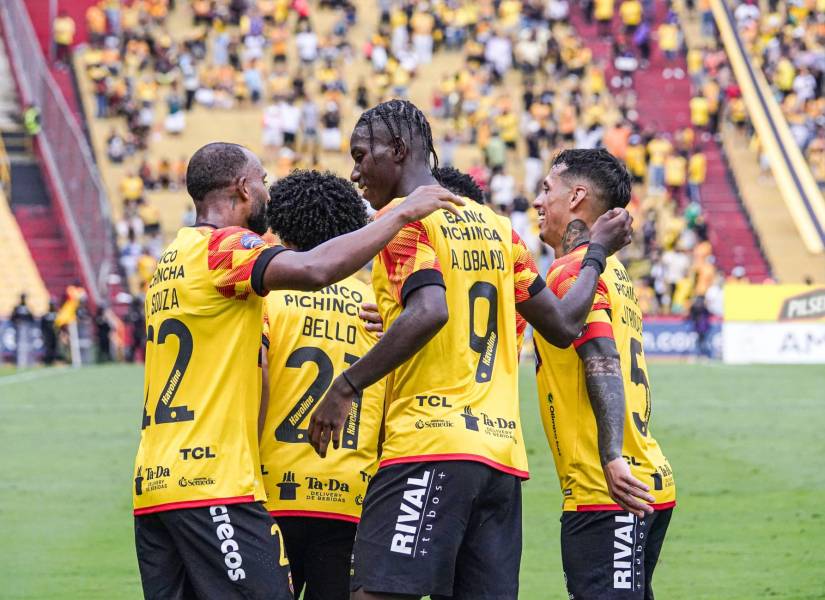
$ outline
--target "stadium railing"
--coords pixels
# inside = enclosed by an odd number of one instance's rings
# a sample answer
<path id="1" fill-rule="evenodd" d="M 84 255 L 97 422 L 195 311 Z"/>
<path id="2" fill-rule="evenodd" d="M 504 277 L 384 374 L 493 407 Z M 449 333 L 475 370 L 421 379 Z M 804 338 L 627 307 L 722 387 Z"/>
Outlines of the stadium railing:
<path id="1" fill-rule="evenodd" d="M 792 135 L 788 125 L 761 69 L 755 66 L 747 53 L 743 42 L 736 27 L 734 17 L 726 0 L 710 0 L 711 8 L 733 71 L 741 90 L 751 120 L 761 143 L 770 160 L 770 166 L 784 200 L 807 249 L 816 254 L 825 252 L 825 202 L 811 171 Z"/>
<path id="2" fill-rule="evenodd" d="M 67 229 L 91 301 L 97 305 L 104 299 L 108 277 L 114 265 L 114 235 L 108 202 L 91 149 L 54 78 L 43 55 L 23 1 L 19 0 L 1 0 L 0 5 L 0 18 L 11 65 L 23 103 L 36 105 L 41 112 L 42 131 L 37 137 L 35 147 L 44 167 L 58 212 Z"/>

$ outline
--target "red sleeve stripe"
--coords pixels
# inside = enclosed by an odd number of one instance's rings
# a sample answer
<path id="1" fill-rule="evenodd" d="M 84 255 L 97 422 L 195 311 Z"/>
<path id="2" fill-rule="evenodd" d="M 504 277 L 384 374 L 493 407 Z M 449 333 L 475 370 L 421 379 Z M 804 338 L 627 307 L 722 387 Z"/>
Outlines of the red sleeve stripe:
<path id="1" fill-rule="evenodd" d="M 612 327 L 609 323 L 604 323 L 599 322 L 595 323 L 586 324 L 578 338 L 573 343 L 574 347 L 577 348 L 588 341 L 598 338 L 606 338 L 613 339 L 614 337 Z"/>

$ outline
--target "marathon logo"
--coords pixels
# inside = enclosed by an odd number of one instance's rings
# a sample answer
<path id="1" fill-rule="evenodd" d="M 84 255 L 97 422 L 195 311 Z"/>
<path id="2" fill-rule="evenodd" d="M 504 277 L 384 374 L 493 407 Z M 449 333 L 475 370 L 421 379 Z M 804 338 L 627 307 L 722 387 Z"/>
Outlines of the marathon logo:
<path id="1" fill-rule="evenodd" d="M 816 319 L 825 318 L 825 289 L 819 289 L 817 290 L 786 299 L 783 304 L 779 317 L 780 321 L 803 319 Z"/>

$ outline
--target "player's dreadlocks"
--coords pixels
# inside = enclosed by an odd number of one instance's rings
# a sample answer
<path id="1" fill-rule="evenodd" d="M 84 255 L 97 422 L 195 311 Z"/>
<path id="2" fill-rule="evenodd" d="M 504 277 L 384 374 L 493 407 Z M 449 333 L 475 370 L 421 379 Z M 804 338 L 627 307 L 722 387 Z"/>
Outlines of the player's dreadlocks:
<path id="1" fill-rule="evenodd" d="M 267 208 L 267 219 L 270 229 L 280 237 L 281 241 L 301 251 L 307 251 L 333 238 L 359 229 L 367 224 L 367 215 L 365 205 L 351 183 L 331 173 L 311 170 L 297 170 L 270 186 L 270 201 Z"/>
<path id="2" fill-rule="evenodd" d="M 406 124 L 409 137 L 408 146 L 411 151 L 414 138 L 414 126 L 422 141 L 425 157 L 434 176 L 437 180 L 438 157 L 434 148 L 431 128 L 424 113 L 408 100 L 394 99 L 379 104 L 369 109 L 363 113 L 356 124 L 356 128 L 365 123 L 369 130 L 371 151 L 373 149 L 374 139 L 374 130 L 373 123 L 377 120 L 383 122 L 391 137 L 394 145 L 403 139 L 403 132 L 402 123 Z"/>
<path id="3" fill-rule="evenodd" d="M 444 187 L 455 194 L 467 197 L 481 204 L 485 204 L 484 192 L 471 176 L 458 170 L 453 167 L 439 167 L 437 170 L 436 178 L 441 184 Z"/>

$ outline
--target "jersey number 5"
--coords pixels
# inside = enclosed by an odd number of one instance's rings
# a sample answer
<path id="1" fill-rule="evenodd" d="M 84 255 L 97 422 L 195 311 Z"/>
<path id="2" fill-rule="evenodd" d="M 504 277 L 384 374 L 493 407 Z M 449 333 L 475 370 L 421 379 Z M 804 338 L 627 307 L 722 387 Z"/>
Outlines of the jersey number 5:
<path id="1" fill-rule="evenodd" d="M 469 291 L 469 313 L 470 333 L 469 344 L 471 349 L 480 355 L 476 371 L 475 379 L 479 384 L 491 381 L 493 368 L 496 356 L 498 342 L 497 319 L 497 310 L 498 294 L 495 286 L 487 282 L 478 281 L 473 284 Z M 486 299 L 488 306 L 488 311 L 486 331 L 482 336 L 477 335 L 475 317 L 476 304 L 479 299 Z"/>
<path id="2" fill-rule="evenodd" d="M 163 344 L 170 335 L 174 336 L 178 339 L 179 345 L 177 356 L 156 404 L 154 412 L 154 419 L 156 424 L 180 422 L 194 420 L 195 414 L 184 405 L 172 406 L 172 402 L 180 387 L 193 352 L 193 339 L 191 333 L 184 323 L 177 319 L 171 318 L 163 321 L 159 328 L 156 341 L 153 326 L 149 326 L 147 332 L 147 349 L 149 343 Z M 147 385 L 143 414 L 142 429 L 151 424 L 151 419 L 147 411 L 149 389 Z"/>
<path id="3" fill-rule="evenodd" d="M 331 359 L 322 349 L 314 347 L 301 347 L 292 352 L 286 361 L 286 367 L 299 369 L 308 362 L 314 363 L 318 369 L 318 374 L 309 387 L 300 397 L 287 415 L 275 430 L 275 439 L 281 442 L 292 443 L 310 442 L 306 428 L 297 427 L 309 417 L 314 407 L 321 399 L 331 384 L 334 374 L 334 369 Z M 357 449 L 362 395 L 360 392 L 354 400 L 350 414 L 344 425 L 342 436 L 342 446 L 346 449 Z M 349 365 L 353 364 L 360 358 L 349 354 L 345 354 L 345 362 Z"/>

